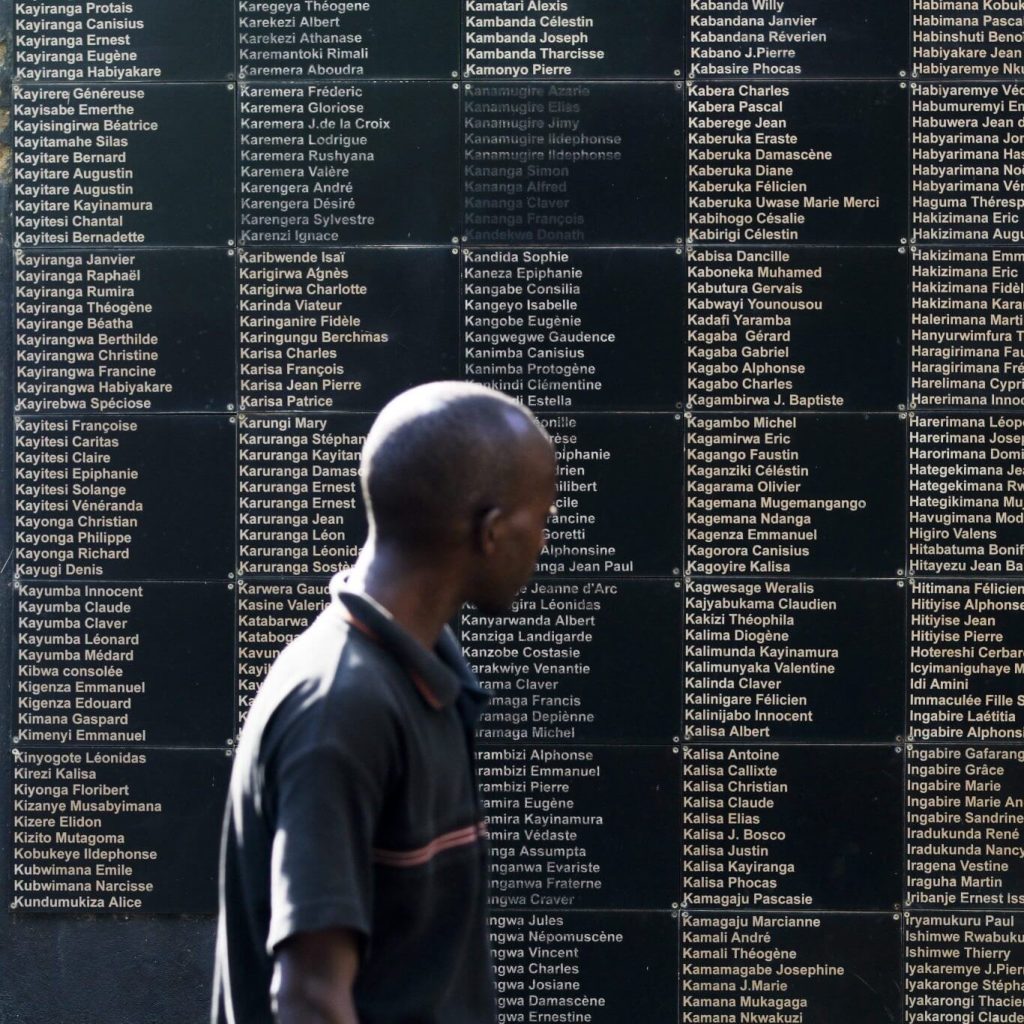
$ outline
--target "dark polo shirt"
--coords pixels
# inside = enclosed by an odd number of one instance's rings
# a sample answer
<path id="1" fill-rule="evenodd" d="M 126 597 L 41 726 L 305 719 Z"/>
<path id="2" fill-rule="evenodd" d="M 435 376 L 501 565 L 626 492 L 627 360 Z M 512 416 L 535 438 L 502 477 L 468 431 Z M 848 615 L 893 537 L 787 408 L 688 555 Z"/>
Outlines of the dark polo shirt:
<path id="1" fill-rule="evenodd" d="M 494 992 L 486 919 L 486 856 L 483 819 L 472 770 L 472 729 L 487 699 L 465 663 L 453 635 L 446 629 L 433 654 L 425 650 L 370 598 L 346 591 L 340 577 L 334 578 L 330 606 L 278 658 L 252 706 L 236 754 L 222 837 L 221 894 L 213 1007 L 214 1024 L 271 1024 L 269 994 L 275 946 L 296 933 L 335 927 L 352 929 L 361 937 L 361 961 L 354 994 L 361 1024 L 491 1024 L 494 1019 Z"/>

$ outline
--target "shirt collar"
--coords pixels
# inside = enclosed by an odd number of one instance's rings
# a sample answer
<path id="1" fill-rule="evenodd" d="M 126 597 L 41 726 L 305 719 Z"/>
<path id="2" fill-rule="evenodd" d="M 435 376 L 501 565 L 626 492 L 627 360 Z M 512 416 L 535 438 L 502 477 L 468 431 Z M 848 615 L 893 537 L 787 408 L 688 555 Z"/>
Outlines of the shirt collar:
<path id="1" fill-rule="evenodd" d="M 489 699 L 466 663 L 456 638 L 449 627 L 444 627 L 433 652 L 427 650 L 396 622 L 389 611 L 367 595 L 347 589 L 346 574 L 340 573 L 333 578 L 330 585 L 332 607 L 352 625 L 394 656 L 408 674 L 426 704 L 435 710 L 447 708 L 459 701 L 460 710 L 473 724 Z"/>

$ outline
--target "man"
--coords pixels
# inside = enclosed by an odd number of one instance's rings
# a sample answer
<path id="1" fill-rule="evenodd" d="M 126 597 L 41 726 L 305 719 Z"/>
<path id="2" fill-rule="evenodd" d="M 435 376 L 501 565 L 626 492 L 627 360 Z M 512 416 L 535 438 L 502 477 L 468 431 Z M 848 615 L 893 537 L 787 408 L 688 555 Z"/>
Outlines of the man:
<path id="1" fill-rule="evenodd" d="M 472 773 L 472 729 L 487 699 L 464 662 L 447 624 L 466 601 L 492 613 L 506 609 L 533 572 L 555 493 L 555 457 L 548 434 L 518 402 L 476 385 L 444 382 L 418 387 L 393 399 L 375 421 L 363 450 L 361 475 L 370 533 L 352 571 L 334 578 L 330 606 L 278 659 L 253 704 L 238 746 L 225 818 L 213 1018 L 216 1024 L 487 1024 L 494 1021 L 493 983 L 486 927 L 486 873 L 483 817 Z"/>

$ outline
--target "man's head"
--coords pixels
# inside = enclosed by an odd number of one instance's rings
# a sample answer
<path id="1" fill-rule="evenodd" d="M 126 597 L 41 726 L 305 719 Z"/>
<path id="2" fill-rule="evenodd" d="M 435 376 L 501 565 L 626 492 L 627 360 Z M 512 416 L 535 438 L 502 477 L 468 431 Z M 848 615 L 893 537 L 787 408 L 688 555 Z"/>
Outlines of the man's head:
<path id="1" fill-rule="evenodd" d="M 487 611 L 505 607 L 529 578 L 544 541 L 544 525 L 555 494 L 555 455 L 548 435 L 527 409 L 507 396 L 475 384 L 438 381 L 406 391 L 386 405 L 372 427 L 363 449 L 361 473 L 363 490 L 374 543 L 394 549 L 422 564 L 444 564 L 463 575 L 467 598 Z"/>

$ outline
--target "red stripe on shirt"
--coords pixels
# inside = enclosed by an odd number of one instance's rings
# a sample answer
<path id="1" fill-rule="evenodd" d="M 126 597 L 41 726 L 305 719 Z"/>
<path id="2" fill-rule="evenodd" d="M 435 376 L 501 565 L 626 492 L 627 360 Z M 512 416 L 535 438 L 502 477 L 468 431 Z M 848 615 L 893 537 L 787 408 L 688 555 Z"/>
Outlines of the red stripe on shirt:
<path id="1" fill-rule="evenodd" d="M 487 825 L 481 822 L 476 824 L 448 832 L 437 837 L 427 844 L 417 849 L 402 851 L 374 849 L 374 859 L 385 866 L 398 867 L 414 867 L 427 863 L 439 854 L 447 850 L 475 843 L 487 833 Z"/>

